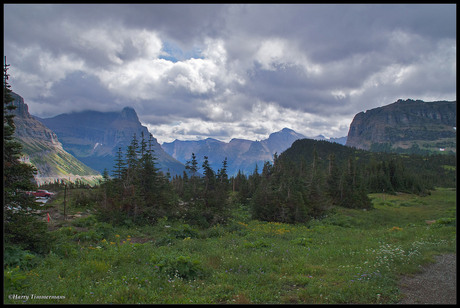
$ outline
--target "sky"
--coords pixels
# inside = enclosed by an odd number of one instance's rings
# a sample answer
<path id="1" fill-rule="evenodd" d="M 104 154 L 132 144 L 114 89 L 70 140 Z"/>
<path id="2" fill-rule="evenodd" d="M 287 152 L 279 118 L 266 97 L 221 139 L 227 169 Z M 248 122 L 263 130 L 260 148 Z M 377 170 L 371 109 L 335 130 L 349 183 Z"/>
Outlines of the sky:
<path id="1" fill-rule="evenodd" d="M 456 100 L 456 4 L 446 4 L 158 4 L 4 4 L 4 53 L 8 62 L 12 90 L 24 98 L 31 114 L 44 118 L 81 110 L 120 111 L 126 106 L 134 107 L 140 120 L 160 143 L 176 140 L 193 140 L 211 138 L 227 141 L 233 138 L 256 140 L 266 139 L 269 134 L 287 127 L 307 136 L 343 137 L 347 135 L 350 124 L 357 113 L 393 103 L 399 99 Z"/>

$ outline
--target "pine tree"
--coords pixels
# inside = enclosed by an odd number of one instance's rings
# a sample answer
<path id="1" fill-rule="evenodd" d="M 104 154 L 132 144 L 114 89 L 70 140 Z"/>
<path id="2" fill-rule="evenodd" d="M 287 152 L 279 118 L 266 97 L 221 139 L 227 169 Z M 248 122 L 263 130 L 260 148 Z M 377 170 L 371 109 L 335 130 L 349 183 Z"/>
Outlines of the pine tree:
<path id="1" fill-rule="evenodd" d="M 198 169 L 199 171 L 198 163 L 196 157 L 194 153 L 192 153 L 191 160 L 186 162 L 186 167 L 185 167 L 190 173 L 190 177 L 188 181 L 184 182 L 187 183 L 187 191 L 190 191 L 187 194 L 189 198 L 187 198 L 188 200 L 192 199 L 196 199 L 198 196 L 198 186 L 199 182 Z M 184 181 L 186 175 L 184 173 Z"/>
<path id="2" fill-rule="evenodd" d="M 319 160 L 317 152 L 314 146 L 313 154 L 313 158 L 311 170 L 310 179 L 308 186 L 308 205 L 309 211 L 313 217 L 317 217 L 321 215 L 329 206 L 329 202 L 323 190 L 323 180 L 319 166 Z"/>
<path id="3" fill-rule="evenodd" d="M 340 182 L 340 177 L 339 170 L 336 163 L 335 158 L 335 154 L 331 153 L 328 158 L 329 160 L 328 170 L 327 181 L 327 192 L 332 201 L 333 204 L 336 205 L 340 203 L 340 192 L 339 188 Z"/>
<path id="4" fill-rule="evenodd" d="M 222 168 L 218 170 L 218 176 L 217 174 L 220 183 L 227 183 L 228 181 L 228 176 L 227 171 L 228 165 L 227 158 L 226 156 L 224 160 L 222 163 Z"/>
<path id="5" fill-rule="evenodd" d="M 123 174 L 125 170 L 125 163 L 123 157 L 123 153 L 121 147 L 119 147 L 117 152 L 116 155 L 115 162 L 114 171 L 113 175 L 115 179 L 117 179 L 121 181 Z"/>
<path id="6" fill-rule="evenodd" d="M 6 62 L 5 56 L 4 72 L 3 95 L 4 106 L 3 119 L 3 182 L 4 192 L 3 213 L 4 239 L 6 247 L 5 254 L 7 254 L 9 245 L 34 251 L 40 253 L 44 253 L 48 251 L 50 243 L 47 237 L 47 230 L 46 223 L 39 220 L 36 211 L 41 208 L 34 200 L 34 198 L 25 194 L 26 191 L 35 190 L 36 185 L 33 181 L 36 170 L 33 166 L 20 162 L 22 147 L 14 138 L 15 127 L 14 122 L 14 115 L 11 113 L 16 107 L 12 105 L 13 99 L 8 81 L 9 77 L 8 72 L 9 65 Z"/>

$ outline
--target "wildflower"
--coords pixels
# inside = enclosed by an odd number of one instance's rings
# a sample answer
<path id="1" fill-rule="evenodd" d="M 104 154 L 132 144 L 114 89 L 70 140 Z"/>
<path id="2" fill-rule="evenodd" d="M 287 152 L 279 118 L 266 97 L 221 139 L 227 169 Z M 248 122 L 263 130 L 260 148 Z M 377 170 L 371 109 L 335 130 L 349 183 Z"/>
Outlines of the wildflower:
<path id="1" fill-rule="evenodd" d="M 121 236 L 117 234 L 117 235 L 114 236 L 117 238 L 119 238 Z"/>

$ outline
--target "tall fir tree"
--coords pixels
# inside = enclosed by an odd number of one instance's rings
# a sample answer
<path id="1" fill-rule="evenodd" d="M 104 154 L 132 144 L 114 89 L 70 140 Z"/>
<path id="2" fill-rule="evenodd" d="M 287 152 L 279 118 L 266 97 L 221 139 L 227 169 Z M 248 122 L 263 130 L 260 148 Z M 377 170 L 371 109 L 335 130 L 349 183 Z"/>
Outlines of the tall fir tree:
<path id="1" fill-rule="evenodd" d="M 36 169 L 31 165 L 20 162 L 22 148 L 21 144 L 15 140 L 14 134 L 15 130 L 13 110 L 16 108 L 12 103 L 14 100 L 11 94 L 12 90 L 8 82 L 9 76 L 8 72 L 9 66 L 6 62 L 5 56 L 3 83 L 3 99 L 4 103 L 3 120 L 3 185 L 4 189 L 3 196 L 3 210 L 4 240 L 6 246 L 10 245 L 40 253 L 44 253 L 48 251 L 51 243 L 47 237 L 47 228 L 46 223 L 39 219 L 37 212 L 40 208 L 32 196 L 26 194 L 26 191 L 35 190 L 34 176 Z M 9 249 L 5 249 L 6 255 Z"/>

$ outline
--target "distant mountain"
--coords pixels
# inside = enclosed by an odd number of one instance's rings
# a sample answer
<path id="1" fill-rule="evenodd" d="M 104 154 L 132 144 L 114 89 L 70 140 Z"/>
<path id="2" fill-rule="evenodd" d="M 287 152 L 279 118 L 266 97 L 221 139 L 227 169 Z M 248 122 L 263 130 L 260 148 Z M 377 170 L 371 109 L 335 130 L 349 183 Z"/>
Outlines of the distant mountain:
<path id="1" fill-rule="evenodd" d="M 351 123 L 346 144 L 348 146 L 369 150 L 382 150 L 416 152 L 423 151 L 440 152 L 438 151 L 456 152 L 456 101 L 440 101 L 426 102 L 419 100 L 412 100 L 401 100 L 389 105 L 358 113 Z"/>
<path id="2" fill-rule="evenodd" d="M 334 143 L 339 143 L 337 144 L 345 145 L 347 140 L 347 136 L 335 138 L 334 137 L 328 138 L 322 135 L 319 135 L 310 139 L 317 140 L 322 140 Z"/>
<path id="3" fill-rule="evenodd" d="M 216 171 L 222 167 L 222 163 L 227 156 L 228 169 L 227 172 L 230 176 L 234 175 L 240 170 L 246 174 L 252 173 L 257 165 L 260 172 L 265 161 L 272 161 L 274 153 L 279 154 L 291 146 L 294 141 L 306 137 L 288 128 L 282 130 L 271 134 L 267 139 L 259 141 L 253 141 L 242 139 L 232 139 L 229 143 L 210 138 L 204 140 L 194 141 L 184 141 L 176 140 L 170 143 L 163 143 L 162 146 L 165 151 L 178 160 L 185 163 L 191 159 L 191 154 L 194 152 L 201 167 L 204 156 L 207 156 L 211 167 Z"/>
<path id="4" fill-rule="evenodd" d="M 64 148 L 86 164 L 102 173 L 105 168 L 111 173 L 115 164 L 114 160 L 120 147 L 125 155 L 127 147 L 131 142 L 135 133 L 138 140 L 140 140 L 143 133 L 147 141 L 149 137 L 149 132 L 147 128 L 141 124 L 134 109 L 127 106 L 119 112 L 109 112 L 85 111 L 59 115 L 51 118 L 40 119 L 43 123 L 53 130 L 62 142 Z M 157 161 L 158 166 L 165 174 L 169 171 L 172 175 L 184 173 L 185 166 L 165 152 L 155 138 L 153 138 L 153 148 Z"/>
<path id="5" fill-rule="evenodd" d="M 45 182 L 54 182 L 54 180 L 64 179 L 74 181 L 78 178 L 84 182 L 94 183 L 102 176 L 96 171 L 87 166 L 73 156 L 64 149 L 56 134 L 51 130 L 35 118 L 29 114 L 27 104 L 24 103 L 24 99 L 13 91 L 11 94 L 14 99 L 13 104 L 17 108 L 13 111 L 15 127 L 15 136 L 21 144 L 23 148 L 22 152 L 26 155 L 21 158 L 24 162 L 34 165 L 37 169 L 38 173 L 35 177 L 37 184 L 41 184 Z"/>

